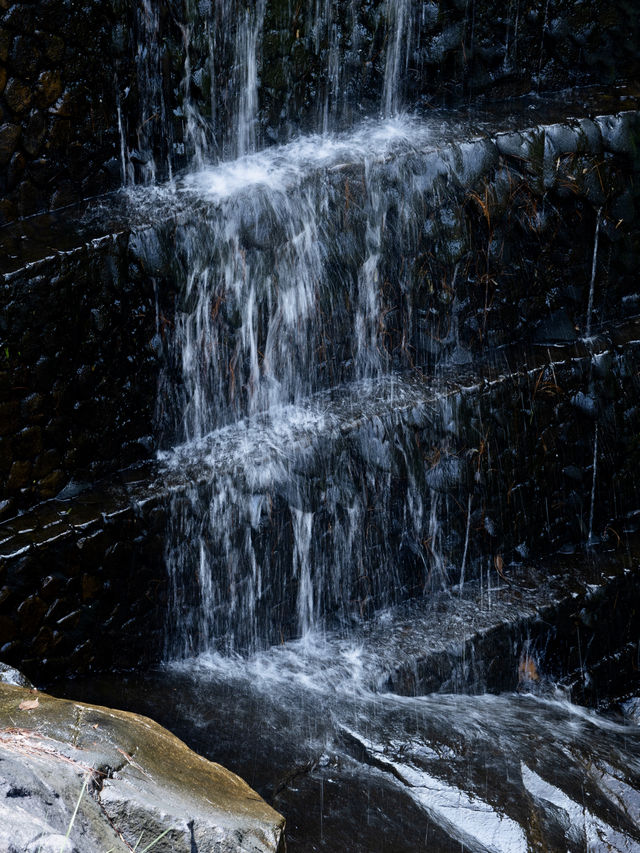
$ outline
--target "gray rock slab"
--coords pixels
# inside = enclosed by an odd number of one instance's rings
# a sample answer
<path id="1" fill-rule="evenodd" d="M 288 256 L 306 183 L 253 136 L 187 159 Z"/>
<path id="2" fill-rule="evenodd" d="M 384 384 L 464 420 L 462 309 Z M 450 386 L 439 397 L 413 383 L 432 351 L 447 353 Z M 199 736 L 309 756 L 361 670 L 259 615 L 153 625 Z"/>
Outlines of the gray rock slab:
<path id="1" fill-rule="evenodd" d="M 258 853 L 284 849 L 284 820 L 236 775 L 194 753 L 175 737 L 147 717 L 52 697 L 20 686 L 1 684 L 0 689 L 0 849 L 15 853 L 31 850 L 91 853 L 126 851 L 137 844 L 140 851 L 152 844 L 157 853 L 247 851 Z"/>

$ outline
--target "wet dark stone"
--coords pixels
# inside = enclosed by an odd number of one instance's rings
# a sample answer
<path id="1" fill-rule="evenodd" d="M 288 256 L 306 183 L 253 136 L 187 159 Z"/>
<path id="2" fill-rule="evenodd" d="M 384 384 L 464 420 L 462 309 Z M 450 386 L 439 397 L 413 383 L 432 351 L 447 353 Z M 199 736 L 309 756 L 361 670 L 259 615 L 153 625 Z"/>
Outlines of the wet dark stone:
<path id="1" fill-rule="evenodd" d="M 81 196 L 78 190 L 77 185 L 70 181 L 63 181 L 58 186 L 51 198 L 50 208 L 53 210 L 63 207 L 71 205 L 80 200 Z"/>
<path id="2" fill-rule="evenodd" d="M 72 631 L 77 627 L 83 615 L 82 611 L 76 609 L 57 620 L 57 624 L 61 630 L 66 631 L 64 632 Z"/>
<path id="3" fill-rule="evenodd" d="M 23 145 L 26 152 L 32 156 L 36 156 L 40 149 L 44 141 L 46 133 L 46 122 L 44 114 L 36 109 L 30 115 L 28 120 L 25 125 L 23 133 Z"/>
<path id="4" fill-rule="evenodd" d="M 94 646 L 90 640 L 86 640 L 74 648 L 70 656 L 73 666 L 79 673 L 88 672 L 92 662 L 95 658 Z"/>
<path id="5" fill-rule="evenodd" d="M 17 631 L 15 623 L 9 616 L 4 615 L 0 615 L 0 644 L 3 645 L 12 641 L 16 637 Z"/>
<path id="6" fill-rule="evenodd" d="M 10 64 L 13 72 L 28 83 L 32 83 L 36 77 L 41 56 L 40 52 L 30 37 L 20 35 L 15 38 L 11 49 Z"/>
<path id="7" fill-rule="evenodd" d="M 38 632 L 31 645 L 30 652 L 35 655 L 41 657 L 51 654 L 62 639 L 60 633 L 55 631 L 48 626 L 43 626 Z"/>
<path id="8" fill-rule="evenodd" d="M 57 71 L 44 71 L 39 75 L 35 91 L 35 101 L 38 107 L 43 109 L 49 107 L 56 102 L 61 95 L 63 88 L 61 74 Z"/>
<path id="9" fill-rule="evenodd" d="M 44 395 L 36 393 L 30 394 L 21 401 L 21 418 L 25 421 L 31 423 L 35 421 L 41 422 L 45 416 L 45 411 L 47 407 L 47 401 Z"/>
<path id="10" fill-rule="evenodd" d="M 0 199 L 0 225 L 4 225 L 13 221 L 17 217 L 17 212 L 14 203 L 9 199 Z"/>
<path id="11" fill-rule="evenodd" d="M 67 90 L 58 97 L 54 105 L 49 107 L 49 112 L 60 117 L 78 119 L 82 113 L 83 99 L 79 91 Z"/>
<path id="12" fill-rule="evenodd" d="M 47 605 L 38 596 L 34 595 L 28 598 L 19 605 L 16 612 L 19 622 L 21 635 L 24 639 L 35 635 L 41 624 L 43 618 L 47 610 Z"/>
<path id="13" fill-rule="evenodd" d="M 99 578 L 93 575 L 87 574 L 82 575 L 82 600 L 86 601 L 94 599 L 99 595 L 103 587 L 103 581 Z"/>
<path id="14" fill-rule="evenodd" d="M 58 154 L 67 147 L 71 139 L 72 131 L 72 126 L 69 119 L 61 116 L 53 116 L 50 124 L 48 136 L 48 142 L 50 149 Z"/>
<path id="15" fill-rule="evenodd" d="M 29 32 L 33 31 L 35 22 L 35 10 L 33 4 L 21 3 L 15 3 L 9 5 L 5 4 L 5 8 L 9 8 L 7 12 L 3 17 L 2 22 L 7 28 L 17 30 L 21 32 Z"/>
<path id="16" fill-rule="evenodd" d="M 44 479 L 48 477 L 61 463 L 61 454 L 56 450 L 52 449 L 44 452 L 36 459 L 33 472 L 34 478 L 42 481 L 42 485 L 51 488 L 55 488 L 60 481 L 60 473 L 45 484 Z"/>
<path id="17" fill-rule="evenodd" d="M 58 620 L 63 618 L 71 612 L 78 603 L 76 599 L 72 600 L 62 597 L 61 597 L 54 600 L 49 607 L 45 616 L 45 623 L 50 624 L 57 623 Z"/>
<path id="18" fill-rule="evenodd" d="M 5 100 L 11 111 L 17 114 L 20 114 L 26 111 L 30 105 L 32 100 L 32 93 L 30 87 L 22 81 L 16 78 L 11 78 L 8 82 L 5 88 L 4 95 Z"/>
<path id="19" fill-rule="evenodd" d="M 12 157 L 7 170 L 7 185 L 10 190 L 13 190 L 17 185 L 21 179 L 26 167 L 26 160 L 24 156 L 21 152 L 16 152 Z"/>
<path id="20" fill-rule="evenodd" d="M 0 28 L 0 62 L 7 62 L 9 55 L 12 37 L 9 31 L 3 28 Z"/>
<path id="21" fill-rule="evenodd" d="M 49 575 L 43 579 L 40 589 L 40 597 L 47 602 L 53 602 L 66 586 L 66 581 L 64 577 L 60 575 Z M 47 612 L 47 619 L 51 615 Z"/>
<path id="22" fill-rule="evenodd" d="M 7 489 L 9 493 L 16 492 L 20 490 L 29 488 L 31 484 L 32 463 L 28 461 L 15 461 L 11 467 L 7 483 Z"/>
<path id="23" fill-rule="evenodd" d="M 41 188 L 46 188 L 54 183 L 58 174 L 60 174 L 62 167 L 59 162 L 42 157 L 29 163 L 28 169 L 28 173 L 34 184 Z"/>
<path id="24" fill-rule="evenodd" d="M 43 446 L 42 439 L 42 431 L 40 427 L 36 426 L 24 428 L 13 437 L 13 452 L 20 458 L 32 460 L 41 452 Z"/>
<path id="25" fill-rule="evenodd" d="M 0 405 L 0 436 L 14 433 L 19 429 L 20 423 L 20 408 L 18 402 L 2 402 Z"/>
<path id="26" fill-rule="evenodd" d="M 57 63 L 63 58 L 65 46 L 64 41 L 60 36 L 50 33 L 41 33 L 40 36 L 41 43 L 45 56 L 52 62 Z"/>
<path id="27" fill-rule="evenodd" d="M 6 85 L 7 79 L 7 72 L 4 67 L 0 66 L 0 95 L 4 90 Z"/>
<path id="28" fill-rule="evenodd" d="M 0 126 L 0 165 L 4 165 L 9 162 L 17 146 L 22 130 L 19 125 L 6 123 Z"/>
<path id="29" fill-rule="evenodd" d="M 0 438 L 0 470 L 6 475 L 10 468 L 13 461 L 12 443 L 10 438 Z"/>
<path id="30" fill-rule="evenodd" d="M 46 199 L 42 192 L 37 186 L 27 179 L 21 182 L 16 191 L 16 202 L 18 211 L 21 216 L 29 216 L 39 212 L 46 208 Z"/>

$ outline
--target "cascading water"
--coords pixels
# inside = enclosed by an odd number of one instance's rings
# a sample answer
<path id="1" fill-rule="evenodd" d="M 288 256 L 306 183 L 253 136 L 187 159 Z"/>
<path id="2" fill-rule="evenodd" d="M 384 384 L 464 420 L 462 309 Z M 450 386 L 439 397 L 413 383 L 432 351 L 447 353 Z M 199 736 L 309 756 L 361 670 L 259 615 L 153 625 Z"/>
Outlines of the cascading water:
<path id="1" fill-rule="evenodd" d="M 244 20 L 239 23 L 236 36 L 236 49 L 234 71 L 237 81 L 234 89 L 237 93 L 238 103 L 236 115 L 237 127 L 232 127 L 232 134 L 237 138 L 236 155 L 241 157 L 255 150 L 258 101 L 258 87 L 257 52 L 263 24 L 266 0 L 258 0 L 252 10 L 246 9 Z"/>
<path id="2" fill-rule="evenodd" d="M 588 302 L 586 324 L 586 337 L 589 338 L 591 334 L 591 328 L 593 308 L 598 255 L 598 247 L 601 223 L 602 209 L 600 208 L 597 215 L 595 232 L 593 253 Z"/>
<path id="3" fill-rule="evenodd" d="M 150 196 L 171 222 L 165 230 L 177 294 L 158 403 L 163 469 L 171 489 L 165 557 L 171 583 L 166 655 L 180 694 L 190 696 L 196 681 L 204 703 L 224 714 L 229 694 L 240 718 L 251 733 L 266 706 L 268 725 L 290 738 L 303 769 L 330 766 L 343 781 L 362 758 L 389 797 L 399 784 L 428 821 L 438 849 L 527 850 L 544 824 L 556 840 L 562 835 L 560 809 L 570 814 L 573 840 L 635 843 L 637 833 L 598 802 L 581 828 L 574 801 L 548 781 L 563 749 L 546 748 L 554 737 L 588 755 L 580 729 L 598 729 L 595 717 L 574 722 L 572 706 L 554 696 L 525 705 L 551 735 L 540 760 L 510 699 L 424 700 L 379 693 L 386 681 L 400 680 L 396 639 L 407 646 L 418 676 L 423 648 L 411 632 L 434 619 L 456 583 L 455 607 L 447 611 L 457 636 L 465 636 L 468 618 L 500 607 L 500 591 L 511 588 L 495 539 L 485 480 L 510 459 L 489 459 L 484 420 L 495 415 L 508 443 L 520 427 L 506 424 L 509 406 L 527 412 L 522 432 L 534 431 L 536 395 L 560 393 L 551 354 L 549 382 L 537 368 L 489 370 L 486 382 L 463 372 L 470 357 L 459 331 L 458 314 L 481 289 L 483 305 L 469 324 L 482 339 L 490 306 L 487 281 L 463 252 L 454 256 L 450 278 L 430 276 L 432 256 L 463 243 L 468 220 L 457 213 L 472 197 L 482 208 L 491 235 L 483 243 L 487 264 L 493 251 L 487 189 L 475 186 L 489 164 L 497 171 L 496 186 L 513 188 L 496 152 L 467 127 L 403 116 L 408 68 L 424 46 L 416 41 L 415 15 L 437 18 L 437 4 L 390 0 L 371 11 L 356 3 L 308 0 L 304 23 L 292 9 L 288 37 L 274 35 L 271 4 L 189 3 L 182 27 L 184 62 L 180 107 L 188 172 Z M 295 51 L 305 45 L 320 67 L 313 132 L 285 143 L 297 97 L 295 86 L 278 116 L 266 118 L 264 77 L 294 81 Z M 348 71 L 355 61 L 379 85 L 368 112 L 381 117 L 338 131 L 359 112 Z M 481 744 L 488 777 L 506 794 L 497 804 L 479 765 L 461 761 L 469 725 Z M 521 4 L 511 3 L 506 34 L 504 65 L 517 57 Z M 593 785 L 618 785 L 620 761 L 607 768 L 596 746 Z M 281 68 L 263 67 L 264 41 L 282 41 Z M 380 56 L 364 52 L 363 18 L 370 15 Z M 598 212 L 587 320 L 590 336 L 600 223 Z M 589 534 L 592 539 L 599 429 L 595 428 Z M 487 388 L 506 402 L 496 414 L 475 398 Z M 404 601 L 434 596 L 435 608 L 402 611 Z M 474 44 L 475 2 L 466 3 L 465 30 Z M 487 743 L 484 732 L 509 743 L 507 760 Z M 613 728 L 602 736 L 616 750 L 624 735 Z M 515 516 L 520 498 L 515 480 L 507 498 Z M 569 775 L 578 773 L 581 757 L 572 757 Z M 465 673 L 476 664 L 466 658 L 458 668 Z M 154 148 L 153 139 L 141 136 L 140 147 Z M 462 519 L 457 526 L 447 520 L 454 509 Z M 524 664 L 525 675 L 539 677 L 532 664 Z M 281 143 L 261 151 L 264 138 Z M 550 26 L 545 2 L 542 29 Z M 430 298 L 416 292 L 419 279 Z"/>
<path id="4" fill-rule="evenodd" d="M 388 25 L 383 93 L 382 98 L 383 114 L 387 116 L 397 113 L 401 106 L 400 89 L 410 50 L 410 20 L 411 4 L 410 0 L 387 0 L 386 11 Z"/>
<path id="5" fill-rule="evenodd" d="M 395 119 L 334 139 L 314 137 L 190 174 L 175 186 L 179 203 L 200 212 L 175 232 L 184 283 L 172 341 L 168 375 L 181 377 L 177 385 L 164 381 L 163 416 L 183 444 L 166 463 L 180 466 L 192 451 L 210 471 L 208 483 L 175 500 L 167 558 L 174 582 L 173 632 L 177 649 L 204 650 L 217 640 L 222 648 L 252 648 L 319 626 L 330 614 L 361 615 L 443 582 L 447 575 L 440 527 L 448 502 L 439 494 L 458 478 L 454 457 L 434 449 L 434 469 L 425 473 L 411 429 L 411 400 L 420 405 L 420 387 L 388 371 L 412 367 L 412 355 L 402 335 L 384 320 L 408 291 L 420 222 L 429 206 L 441 204 L 456 174 L 459 152 L 435 146 L 431 128 L 421 122 Z M 435 421 L 446 425 L 430 439 L 436 449 L 455 439 L 457 418 L 451 404 L 443 405 L 434 391 Z M 199 583 L 199 593 L 185 593 L 194 565 L 200 572 L 206 559 L 216 583 Z M 402 323 L 414 324 L 408 299 Z M 312 545 L 302 542 L 302 530 L 310 532 Z"/>

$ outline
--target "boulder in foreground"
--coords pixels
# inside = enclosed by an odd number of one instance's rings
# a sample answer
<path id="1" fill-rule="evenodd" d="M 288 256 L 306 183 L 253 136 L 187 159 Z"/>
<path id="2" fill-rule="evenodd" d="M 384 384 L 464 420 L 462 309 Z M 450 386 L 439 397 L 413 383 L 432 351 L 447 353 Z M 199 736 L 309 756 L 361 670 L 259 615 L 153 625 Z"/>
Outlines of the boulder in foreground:
<path id="1" fill-rule="evenodd" d="M 16 685 L 0 684 L 0 849 L 15 853 L 53 850 L 68 853 L 101 853 L 151 849 L 156 853 L 228 853 L 284 851 L 284 819 L 236 775 L 194 753 L 185 744 L 150 719 L 139 715 L 51 697 Z M 77 804 L 77 815 L 71 820 Z"/>

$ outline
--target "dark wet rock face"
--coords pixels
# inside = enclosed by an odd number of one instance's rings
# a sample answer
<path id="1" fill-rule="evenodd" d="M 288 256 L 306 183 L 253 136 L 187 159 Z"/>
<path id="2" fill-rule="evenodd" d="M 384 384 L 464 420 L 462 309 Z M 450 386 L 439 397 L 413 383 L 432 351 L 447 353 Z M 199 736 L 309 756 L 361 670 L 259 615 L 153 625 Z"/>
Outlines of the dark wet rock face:
<path id="1" fill-rule="evenodd" d="M 629 461 L 636 457 L 638 332 L 623 321 L 636 303 L 636 111 L 597 116 L 597 100 L 588 117 L 527 127 L 522 118 L 497 116 L 495 130 L 451 139 L 466 126 L 455 122 L 438 137 L 430 124 L 422 147 L 405 143 L 390 157 L 313 169 L 285 195 L 240 192 L 213 203 L 179 182 L 179 192 L 142 191 L 126 207 L 113 201 L 92 215 L 90 206 L 76 209 L 77 221 L 52 214 L 4 231 L 5 260 L 0 419 L 0 469 L 4 472 L 3 515 L 8 519 L 44 500 L 49 503 L 3 525 L 3 589 L 0 639 L 9 662 L 29 661 L 28 674 L 134 663 L 137 655 L 159 656 L 162 609 L 169 596 L 179 614 L 168 644 L 182 653 L 202 650 L 211 643 L 248 650 L 301 632 L 301 619 L 351 620 L 458 579 L 478 575 L 484 560 L 508 562 L 535 553 L 578 548 L 588 539 L 614 536 L 612 522 L 637 505 L 637 484 Z M 195 269 L 243 269 L 244 282 L 265 281 L 255 292 L 255 351 L 267 352 L 279 331 L 283 282 L 313 284 L 318 310 L 284 340 L 286 361 L 274 350 L 263 366 L 291 378 L 289 403 L 308 395 L 308 426 L 291 421 L 293 449 L 283 469 L 278 419 L 237 420 L 250 412 L 256 385 L 244 316 L 247 299 L 233 299 L 234 285 L 196 297 L 190 271 Z M 325 388 L 358 379 L 361 269 L 375 217 L 385 221 L 375 258 L 380 286 L 374 370 L 414 371 L 403 380 L 348 385 L 329 395 Z M 192 398 L 208 404 L 215 426 L 229 427 L 192 455 L 113 479 L 113 473 L 189 435 Z M 218 359 L 198 395 L 182 370 L 181 330 L 200 303 L 205 324 L 214 321 L 215 341 L 201 344 Z M 298 237 L 325 206 L 331 212 L 316 240 L 328 252 L 323 272 L 289 265 Z M 309 524 L 305 552 L 316 591 L 312 611 L 301 611 L 300 542 Z M 214 600 L 192 573 L 204 546 L 214 579 Z M 99 649 L 87 639 L 88 618 L 100 620 L 112 640 Z M 273 584 L 252 583 L 254 561 L 264 565 Z M 255 439 L 256 459 L 241 450 L 247 429 Z M 229 497 L 211 517 L 208 509 L 221 495 Z M 168 584 L 162 563 L 175 567 Z M 229 559 L 236 575 L 227 584 Z"/>
<path id="2" fill-rule="evenodd" d="M 41 675 L 46 671 L 61 673 L 84 672 L 103 667 L 129 667 L 158 658 L 167 597 L 163 560 L 165 515 L 155 506 L 148 506 L 144 513 L 121 499 L 119 503 L 111 495 L 92 492 L 85 503 L 62 501 L 15 525 L 4 525 L 5 535 L 23 526 L 22 534 L 5 541 L 0 571 L 0 644 L 3 660 L 22 665 L 25 672 Z"/>
<path id="3" fill-rule="evenodd" d="M 208 125 L 205 134 L 216 151 L 235 152 L 237 127 L 233 126 L 243 71 L 238 68 L 241 31 L 257 34 L 255 56 L 257 63 L 257 135 L 261 144 L 285 141 L 297 133 L 345 127 L 367 115 L 388 114 L 400 108 L 450 106 L 509 97 L 588 83 L 632 79 L 639 69 L 636 45 L 640 25 L 638 8 L 631 1 L 567 2 L 500 3 L 486 0 L 415 3 L 408 0 L 393 5 L 393 14 L 381 0 L 355 4 L 325 3 L 300 4 L 292 15 L 288 4 L 273 0 L 246 5 L 227 0 L 214 7 L 201 3 L 180 11 L 168 3 L 160 3 L 153 22 L 138 15 L 133 25 L 139 39 L 160 29 L 165 39 L 141 66 L 147 102 L 141 97 L 137 113 L 150 124 L 132 149 L 144 144 L 162 171 L 168 155 L 177 163 L 194 151 L 195 138 L 174 117 L 188 117 L 190 102 Z M 185 37 L 188 46 L 189 76 L 184 71 Z M 183 79 L 182 91 L 177 92 L 172 81 Z M 156 117 L 165 116 L 165 133 Z"/>
<path id="4" fill-rule="evenodd" d="M 6 2 L 0 21 L 0 116 L 4 123 L 0 129 L 0 164 L 21 158 L 20 175 L 3 172 L 0 176 L 0 224 L 74 202 L 119 186 L 121 177 L 109 173 L 104 166 L 119 150 L 114 82 L 121 57 L 114 50 L 112 33 L 118 14 L 114 4 L 93 2 L 84 5 L 81 12 L 75 5 L 60 2 L 32 3 Z M 67 194 L 60 195 L 58 185 L 67 182 Z M 45 168 L 49 175 L 43 180 Z"/>
<path id="5" fill-rule="evenodd" d="M 282 820 L 244 785 L 173 742 L 149 722 L 36 694 L 11 665 L 40 682 L 131 669 L 67 688 L 152 712 L 212 758 L 228 761 L 290 818 L 290 849 L 364 852 L 640 849 L 638 797 L 638 529 L 640 442 L 640 88 L 640 7 L 631 0 L 381 0 L 286 3 L 281 0 L 0 2 L 0 660 L 0 845 L 44 851 L 106 849 L 116 826 L 130 848 L 141 832 L 168 833 L 157 850 L 274 850 L 283 846 Z M 72 802 L 79 801 L 82 831 L 72 845 L 64 835 Z M 210 800 L 212 775 L 226 781 L 220 808 Z M 80 761 L 91 781 L 80 795 Z"/>
<path id="6" fill-rule="evenodd" d="M 0 178 L 0 224 L 63 206 L 133 181 L 148 182 L 186 164 L 203 138 L 216 151 L 235 152 L 242 69 L 243 28 L 256 37 L 255 60 L 257 64 L 255 135 L 262 145 L 281 142 L 302 131 L 343 128 L 367 115 L 391 112 L 403 107 L 457 105 L 589 83 L 630 79 L 639 71 L 636 44 L 640 15 L 631 0 L 512 3 L 477 2 L 401 3 L 393 16 L 381 0 L 358 4 L 321 3 L 301 5 L 294 15 L 278 0 L 260 1 L 246 5 L 230 0 L 217 4 L 180 4 L 86 3 L 82 10 L 58 0 L 46 3 L 8 3 L 0 19 L 0 164 L 22 155 L 26 163 L 19 181 Z M 390 61 L 387 45 L 397 45 Z"/>
<path id="7" fill-rule="evenodd" d="M 37 269 L 27 268 L 7 279 L 3 288 L 2 351 L 0 358 L 1 403 L 0 408 L 0 466 L 5 516 L 37 501 L 57 496 L 71 479 L 85 481 L 145 457 L 150 453 L 157 359 L 150 346 L 158 327 L 153 283 L 129 259 L 127 237 L 112 236 L 71 253 L 66 257 L 41 262 Z M 45 236 L 47 221 L 39 224 Z M 4 241 L 5 249 L 11 250 L 11 241 Z"/>
<path id="8" fill-rule="evenodd" d="M 351 324 L 357 307 L 347 289 L 337 294 L 333 280 L 356 281 L 374 202 L 386 219 L 379 274 L 384 282 L 379 308 L 384 321 L 382 359 L 393 369 L 438 364 L 449 358 L 462 362 L 490 347 L 518 339 L 553 344 L 565 343 L 633 311 L 638 298 L 634 266 L 638 198 L 635 190 L 637 114 L 627 112 L 597 119 L 584 118 L 456 144 L 445 138 L 443 146 L 404 156 L 367 174 L 361 165 L 311 177 L 327 188 L 317 197 L 334 211 L 326 239 L 332 244 L 320 297 L 325 322 L 309 329 L 307 381 L 310 391 L 353 375 Z M 172 348 L 175 315 L 189 262 L 187 244 L 209 245 L 209 230 L 222 230 L 223 215 L 197 202 L 204 217 L 166 207 L 157 226 L 123 225 L 127 212 L 114 205 L 77 224 L 66 215 L 46 216 L 2 232 L 6 276 L 0 325 L 0 470 L 3 474 L 3 516 L 58 494 L 72 478 L 83 483 L 149 455 L 157 439 L 166 446 L 180 436 L 180 368 Z M 285 211 L 260 202 L 254 210 L 240 198 L 225 215 L 257 217 L 254 235 L 248 226 L 237 234 L 250 265 L 260 275 L 273 262 L 271 241 L 287 245 Z M 240 337 L 239 312 L 229 299 L 212 306 L 229 361 Z M 27 192 L 38 194 L 43 183 L 20 182 L 27 165 L 23 155 L 13 155 L 6 172 Z M 265 348 L 274 289 L 259 295 L 261 350 Z M 235 366 L 237 397 L 247 394 L 249 367 L 244 359 Z M 172 400 L 163 390 L 156 410 L 156 380 L 161 374 L 163 387 L 173 383 L 179 388 Z M 70 183 L 56 182 L 58 198 L 72 198 Z M 220 416 L 235 390 L 229 382 Z M 209 253 L 214 264 L 221 246 L 214 242 Z M 17 125 L 6 125 L 8 135 L 21 132 Z M 404 210 L 400 205 L 402 187 L 407 194 Z M 590 282 L 595 300 L 589 312 Z M 38 121 L 34 119 L 30 132 L 37 135 Z M 43 163 L 43 182 L 50 181 Z"/>
<path id="9" fill-rule="evenodd" d="M 419 377 L 396 382 L 384 397 L 381 387 L 360 387 L 358 408 L 349 396 L 320 395 L 314 403 L 322 416 L 294 429 L 286 442 L 288 469 L 269 473 L 282 454 L 282 420 L 271 424 L 264 416 L 203 443 L 199 456 L 185 452 L 162 466 L 146 466 L 95 490 L 69 487 L 60 498 L 3 525 L 0 634 L 3 657 L 38 679 L 157 659 L 167 647 L 179 655 L 209 648 L 252 650 L 300 633 L 302 582 L 292 525 L 310 518 L 308 559 L 317 610 L 328 625 L 356 623 L 377 609 L 480 576 L 489 587 L 501 584 L 506 567 L 534 553 L 579 549 L 590 535 L 613 542 L 633 522 L 618 518 L 621 507 L 637 505 L 637 482 L 625 465 L 635 446 L 634 433 L 624 433 L 637 396 L 638 343 L 628 333 L 617 345 L 587 354 L 575 345 L 549 364 L 545 347 L 529 353 L 530 368 L 522 373 L 469 377 L 466 384 L 435 387 Z M 477 642 L 480 669 L 506 643 L 499 657 L 514 664 L 494 676 L 471 676 L 486 687 L 513 686 L 524 630 L 533 642 L 554 648 L 545 628 L 526 623 L 500 638 Z M 558 670 L 567 674 L 579 669 L 570 616 L 552 607 L 543 619 L 569 625 L 557 640 Z M 608 658 L 632 639 L 633 608 L 623 620 L 621 607 L 611 616 L 621 633 L 606 629 L 596 644 Z M 166 539 L 178 525 L 189 532 L 172 547 L 184 549 L 173 577 L 165 575 Z M 211 597 L 192 574 L 205 548 L 212 576 Z M 590 406 L 598 415 L 598 437 L 575 423 Z M 250 582 L 254 564 L 267 567 L 272 582 L 258 588 Z M 214 505 L 220 495 L 224 498 L 223 515 L 200 517 L 199 505 Z M 229 554 L 237 563 L 233 591 L 226 582 Z M 423 689 L 435 689 L 426 673 L 416 676 Z M 366 525 L 355 512 L 361 500 L 368 509 Z M 360 559 L 345 562 L 345 542 Z M 293 494 L 303 509 L 297 515 L 289 509 Z M 589 605 L 585 604 L 584 631 L 591 631 Z M 597 489 L 591 493 L 595 449 Z M 100 643 L 88 640 L 100 624 Z M 162 634 L 168 602 L 173 613 Z M 256 441 L 256 454 L 247 453 L 247 441 Z M 438 666 L 453 667 L 447 654 Z M 601 628 L 610 618 L 596 617 Z"/>

